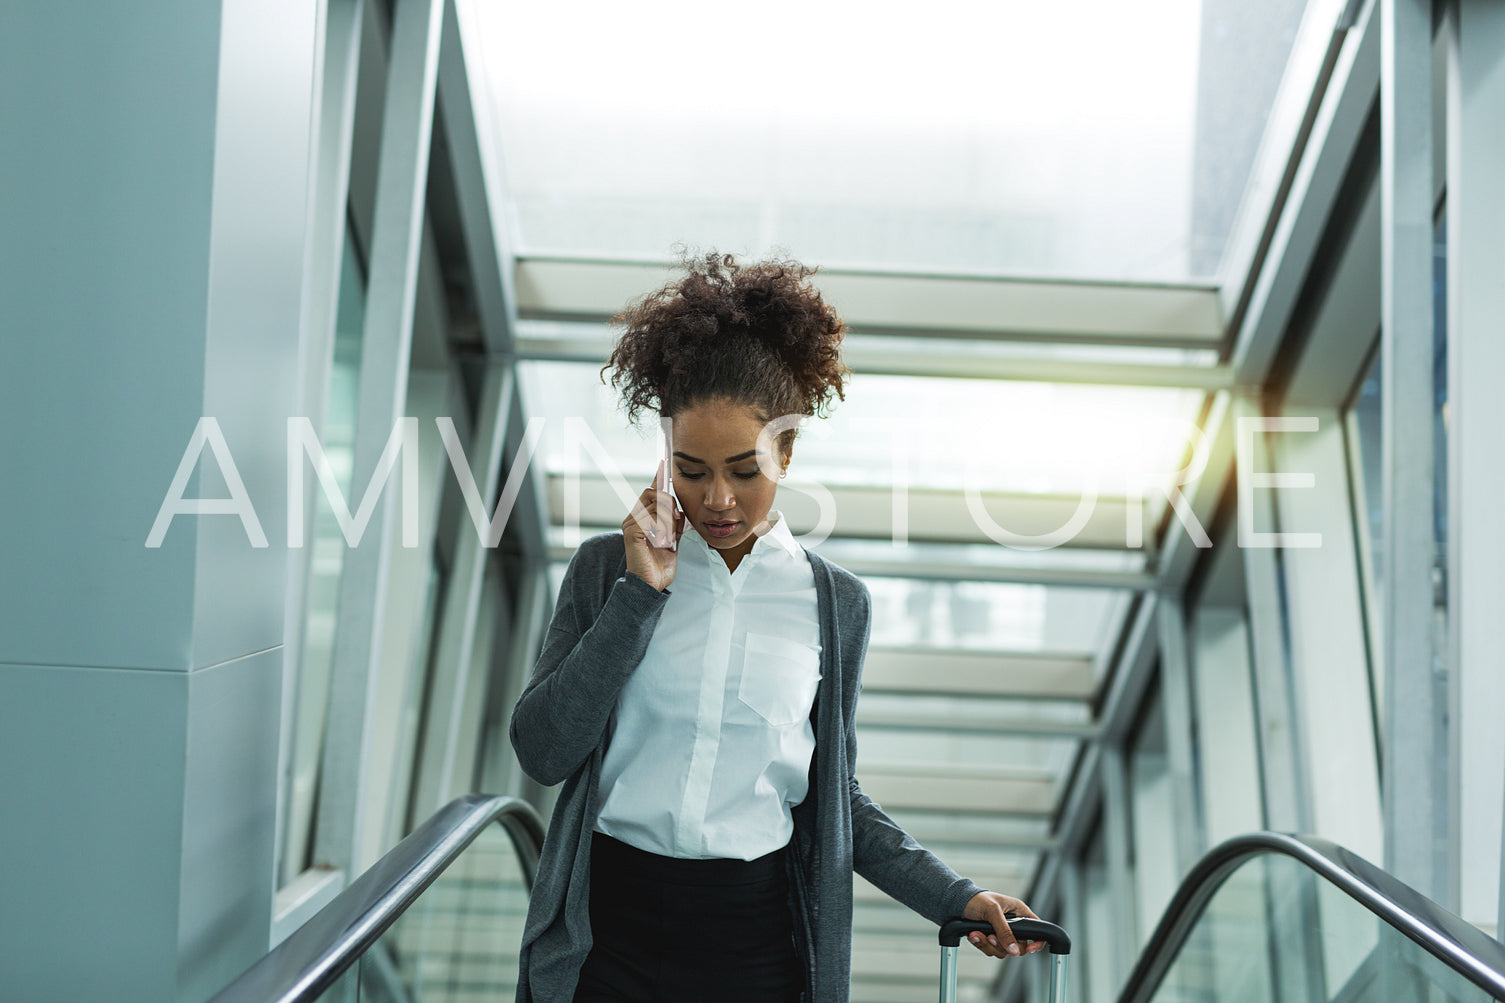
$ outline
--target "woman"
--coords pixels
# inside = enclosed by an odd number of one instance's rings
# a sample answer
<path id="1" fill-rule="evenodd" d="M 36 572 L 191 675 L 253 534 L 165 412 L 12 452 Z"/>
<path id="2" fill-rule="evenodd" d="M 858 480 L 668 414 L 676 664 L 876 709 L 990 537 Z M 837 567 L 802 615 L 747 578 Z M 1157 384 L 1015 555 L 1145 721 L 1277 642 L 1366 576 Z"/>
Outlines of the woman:
<path id="1" fill-rule="evenodd" d="M 1004 914 L 1034 915 L 1020 899 L 982 889 L 917 844 L 862 792 L 855 776 L 854 708 L 870 630 L 871 596 L 859 578 L 796 543 L 772 502 L 792 457 L 795 432 L 787 416 L 814 415 L 844 388 L 839 349 L 845 326 L 807 280 L 814 270 L 779 259 L 744 267 L 715 254 L 686 262 L 687 273 L 618 316 L 625 329 L 607 365 L 634 421 L 646 409 L 673 420 L 673 491 L 647 488 L 617 531 L 585 540 L 569 565 L 538 663 L 513 712 L 510 733 L 523 770 L 545 786 L 563 782 L 543 851 L 521 945 L 518 1000 L 589 1003 L 605 1000 L 731 1001 L 831 1003 L 849 999 L 853 871 L 933 922 L 959 915 L 993 922 L 998 934 L 971 942 L 989 957 L 1020 953 Z"/>

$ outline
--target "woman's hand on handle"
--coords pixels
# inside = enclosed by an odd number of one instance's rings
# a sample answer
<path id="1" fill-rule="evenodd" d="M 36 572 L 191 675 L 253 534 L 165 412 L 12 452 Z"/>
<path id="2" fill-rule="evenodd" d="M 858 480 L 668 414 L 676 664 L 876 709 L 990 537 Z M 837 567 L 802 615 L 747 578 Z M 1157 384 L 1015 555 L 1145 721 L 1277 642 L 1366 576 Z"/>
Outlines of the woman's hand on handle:
<path id="1" fill-rule="evenodd" d="M 685 517 L 678 507 L 672 492 L 657 489 L 657 476 L 654 484 L 642 492 L 622 524 L 628 572 L 636 575 L 660 591 L 667 589 L 674 579 L 677 565 L 677 551 L 670 548 L 670 540 L 676 546 L 684 531 Z M 659 475 L 663 475 L 665 461 L 660 460 Z"/>
<path id="2" fill-rule="evenodd" d="M 970 920 L 990 922 L 996 932 L 989 936 L 974 932 L 969 935 L 970 943 L 989 957 L 999 958 L 1038 952 L 1048 947 L 1043 941 L 1018 942 L 1009 931 L 1006 915 L 1012 914 L 1016 917 L 1039 919 L 1025 903 L 1017 898 L 989 891 L 983 891 L 974 896 L 965 907 L 963 917 Z"/>

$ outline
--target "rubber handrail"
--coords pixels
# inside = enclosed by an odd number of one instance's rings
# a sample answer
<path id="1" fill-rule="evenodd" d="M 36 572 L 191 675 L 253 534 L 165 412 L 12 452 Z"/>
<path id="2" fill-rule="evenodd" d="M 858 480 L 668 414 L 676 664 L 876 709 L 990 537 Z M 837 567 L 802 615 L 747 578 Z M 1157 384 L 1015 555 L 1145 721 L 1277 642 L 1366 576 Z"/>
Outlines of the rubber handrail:
<path id="1" fill-rule="evenodd" d="M 354 964 L 487 827 L 498 822 L 508 832 L 521 863 L 525 884 L 531 893 L 544 833 L 543 823 L 534 809 L 524 801 L 513 797 L 473 794 L 458 797 L 434 814 L 329 902 L 322 909 L 213 998 L 213 1003 L 301 1003 L 314 1000 Z"/>
<path id="2" fill-rule="evenodd" d="M 1234 870 L 1254 857 L 1273 854 L 1292 858 L 1337 888 L 1474 985 L 1499 1000 L 1505 1000 L 1505 946 L 1374 864 L 1335 843 L 1319 837 L 1271 832 L 1255 832 L 1227 840 L 1207 853 L 1182 882 L 1120 993 L 1119 1003 L 1143 1003 L 1156 989 L 1212 897 Z"/>

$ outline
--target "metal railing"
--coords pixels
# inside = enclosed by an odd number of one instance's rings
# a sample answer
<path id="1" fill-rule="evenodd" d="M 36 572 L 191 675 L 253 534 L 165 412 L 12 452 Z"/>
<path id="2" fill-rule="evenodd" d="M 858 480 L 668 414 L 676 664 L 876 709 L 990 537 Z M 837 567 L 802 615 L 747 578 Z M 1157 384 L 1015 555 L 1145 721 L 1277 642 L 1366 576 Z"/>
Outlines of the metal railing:
<path id="1" fill-rule="evenodd" d="M 495 823 L 503 826 L 517 851 L 526 887 L 531 891 L 544 834 L 543 822 L 530 804 L 513 797 L 472 794 L 455 799 L 424 822 L 303 925 L 213 998 L 214 1003 L 296 1003 L 313 1000 L 354 964 L 487 827 Z"/>
<path id="2" fill-rule="evenodd" d="M 1365 859 L 1323 838 L 1257 831 L 1228 840 L 1208 852 L 1182 882 L 1119 995 L 1120 1003 L 1142 1003 L 1153 995 L 1214 894 L 1240 865 L 1265 854 L 1290 857 L 1335 887 L 1473 985 L 1497 999 L 1505 1000 L 1505 946 Z"/>

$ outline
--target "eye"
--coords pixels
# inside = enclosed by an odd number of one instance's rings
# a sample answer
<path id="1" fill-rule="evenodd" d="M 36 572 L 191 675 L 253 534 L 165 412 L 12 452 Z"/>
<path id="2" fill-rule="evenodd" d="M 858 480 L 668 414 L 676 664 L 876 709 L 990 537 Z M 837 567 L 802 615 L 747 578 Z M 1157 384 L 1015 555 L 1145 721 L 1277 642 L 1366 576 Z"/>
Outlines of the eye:
<path id="1" fill-rule="evenodd" d="M 758 476 L 760 472 L 756 470 L 746 473 L 736 473 L 735 476 L 743 480 L 750 480 Z"/>
<path id="2" fill-rule="evenodd" d="M 703 474 L 687 472 L 681 468 L 679 471 L 679 475 L 685 479 L 691 481 L 695 481 L 703 477 Z"/>

